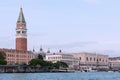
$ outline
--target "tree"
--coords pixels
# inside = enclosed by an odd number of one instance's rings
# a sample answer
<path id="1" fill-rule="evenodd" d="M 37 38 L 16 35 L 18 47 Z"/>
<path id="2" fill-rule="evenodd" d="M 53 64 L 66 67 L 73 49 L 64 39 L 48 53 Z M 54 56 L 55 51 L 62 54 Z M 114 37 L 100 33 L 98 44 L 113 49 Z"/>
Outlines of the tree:
<path id="1" fill-rule="evenodd" d="M 2 59 L 0 59 L 0 65 L 6 65 L 7 63 L 7 61 Z"/>
<path id="2" fill-rule="evenodd" d="M 38 65 L 42 66 L 40 67 L 46 67 L 44 66 L 49 67 L 53 67 L 53 63 L 48 61 L 46 61 L 39 59 L 32 59 L 29 63 L 30 66 L 34 66 L 34 67 Z"/>
<path id="3" fill-rule="evenodd" d="M 4 52 L 0 51 L 0 59 L 1 59 L 5 60 L 6 56 L 6 54 Z"/>
<path id="4" fill-rule="evenodd" d="M 30 66 L 35 66 L 39 65 L 40 62 L 39 59 L 32 59 L 29 63 Z"/>
<path id="5" fill-rule="evenodd" d="M 67 63 L 59 61 L 61 67 L 66 68 L 68 67 Z"/>
<path id="6" fill-rule="evenodd" d="M 43 60 L 43 56 L 39 54 L 38 55 L 38 59 L 39 59 Z"/>
<path id="7" fill-rule="evenodd" d="M 55 68 L 59 69 L 60 64 L 56 62 L 56 63 L 53 64 Z"/>
<path id="8" fill-rule="evenodd" d="M 7 63 L 6 59 L 5 61 L 6 55 L 4 52 L 0 51 L 0 65 L 6 65 Z"/>
<path id="9" fill-rule="evenodd" d="M 65 62 L 57 61 L 58 62 L 54 63 L 54 67 L 59 69 L 60 67 L 67 68 L 68 66 Z"/>

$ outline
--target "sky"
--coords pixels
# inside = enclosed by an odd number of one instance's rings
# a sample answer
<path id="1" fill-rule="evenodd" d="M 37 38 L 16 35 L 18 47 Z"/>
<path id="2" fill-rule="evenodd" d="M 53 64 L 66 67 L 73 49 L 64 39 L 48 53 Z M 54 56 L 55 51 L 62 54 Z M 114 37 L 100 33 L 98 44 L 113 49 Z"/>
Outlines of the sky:
<path id="1" fill-rule="evenodd" d="M 58 52 L 59 49 L 66 53 L 91 52 L 106 54 L 112 56 L 120 56 L 120 4 L 120 0 L 11 0 L 0 0 L 0 28 L 0 48 L 15 48 L 15 33 L 16 23 L 19 13 L 21 5 L 22 6 L 25 19 L 27 23 L 27 27 L 28 31 L 27 33 L 28 37 L 28 50 L 32 50 L 34 48 L 38 52 L 41 46 L 46 52 L 49 48 L 51 52 Z"/>

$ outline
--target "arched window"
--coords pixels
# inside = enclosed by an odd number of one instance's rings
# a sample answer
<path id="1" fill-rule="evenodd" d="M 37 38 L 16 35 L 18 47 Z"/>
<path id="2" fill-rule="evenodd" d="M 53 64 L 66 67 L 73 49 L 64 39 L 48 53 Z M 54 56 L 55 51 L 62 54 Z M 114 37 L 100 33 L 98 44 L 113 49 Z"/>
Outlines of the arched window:
<path id="1" fill-rule="evenodd" d="M 94 62 L 96 60 L 94 57 Z"/>
<path id="2" fill-rule="evenodd" d="M 87 56 L 86 59 L 87 62 L 89 60 Z"/>
<path id="3" fill-rule="evenodd" d="M 92 61 L 92 58 L 90 56 L 90 61 Z"/>

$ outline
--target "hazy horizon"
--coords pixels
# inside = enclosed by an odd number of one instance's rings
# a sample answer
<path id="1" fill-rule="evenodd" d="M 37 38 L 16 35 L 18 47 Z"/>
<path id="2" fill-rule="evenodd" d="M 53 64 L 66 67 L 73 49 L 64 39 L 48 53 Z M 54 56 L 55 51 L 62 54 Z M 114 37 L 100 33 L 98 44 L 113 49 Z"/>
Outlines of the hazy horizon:
<path id="1" fill-rule="evenodd" d="M 27 1 L 19 0 L 12 0 L 14 1 L 6 0 L 2 0 L 0 4 L 1 5 L 0 10 L 1 10 L 0 17 L 1 17 L 0 24 L 1 27 L 0 32 L 1 32 L 0 37 L 0 48 L 15 48 L 15 34 L 16 22 L 18 18 L 18 17 L 21 5 L 22 6 L 25 19 L 27 23 L 28 35 L 28 50 L 36 49 L 37 52 L 41 46 L 42 46 L 45 51 L 49 48 L 52 52 L 56 52 L 60 49 L 64 52 L 68 53 L 71 52 L 94 52 L 98 53 L 107 54 L 111 56 L 120 56 L 120 27 L 120 9 L 119 11 L 120 5 L 119 6 L 120 0 L 112 1 L 114 0 L 34 0 L 36 1 L 31 0 Z"/>

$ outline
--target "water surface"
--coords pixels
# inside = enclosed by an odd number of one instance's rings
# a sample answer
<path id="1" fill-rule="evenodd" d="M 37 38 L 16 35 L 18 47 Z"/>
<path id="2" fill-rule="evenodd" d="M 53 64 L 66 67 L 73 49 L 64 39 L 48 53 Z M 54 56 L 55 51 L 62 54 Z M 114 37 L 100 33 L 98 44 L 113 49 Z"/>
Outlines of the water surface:
<path id="1" fill-rule="evenodd" d="M 120 80 L 120 73 L 118 72 L 77 72 L 73 73 L 0 73 L 0 80 Z"/>

